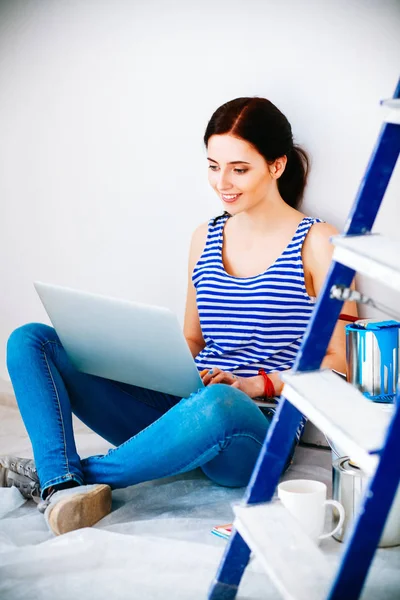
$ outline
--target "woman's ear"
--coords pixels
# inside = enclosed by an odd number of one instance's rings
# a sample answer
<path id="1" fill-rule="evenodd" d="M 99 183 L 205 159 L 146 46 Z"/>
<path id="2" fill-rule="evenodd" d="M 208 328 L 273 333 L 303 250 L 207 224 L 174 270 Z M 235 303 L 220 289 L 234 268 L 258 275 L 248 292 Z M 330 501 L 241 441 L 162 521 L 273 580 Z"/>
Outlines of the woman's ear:
<path id="1" fill-rule="evenodd" d="M 281 157 L 275 160 L 275 161 L 270 167 L 270 172 L 271 176 L 275 179 L 278 179 L 283 173 L 286 167 L 287 161 L 287 156 L 285 155 Z"/>

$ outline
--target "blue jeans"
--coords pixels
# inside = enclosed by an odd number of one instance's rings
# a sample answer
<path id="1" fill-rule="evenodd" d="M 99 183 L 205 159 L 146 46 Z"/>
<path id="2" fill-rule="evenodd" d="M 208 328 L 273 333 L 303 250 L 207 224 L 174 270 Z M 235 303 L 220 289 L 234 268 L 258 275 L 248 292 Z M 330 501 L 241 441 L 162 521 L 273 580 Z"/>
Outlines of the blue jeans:
<path id="1" fill-rule="evenodd" d="M 110 485 L 112 489 L 122 488 L 141 482 L 170 476 L 200 467 L 208 478 L 223 486 L 238 487 L 247 485 L 271 421 L 246 394 L 225 384 L 214 384 L 204 388 L 184 399 L 171 395 L 79 372 L 71 363 L 54 329 L 44 324 L 32 323 L 16 329 L 9 338 L 7 348 L 7 365 L 21 415 L 30 438 L 41 487 L 41 496 L 49 486 L 73 480 L 81 484 L 101 483 Z M 104 455 L 97 455 L 82 459 L 78 455 L 73 434 L 72 413 L 99 435 L 115 446 Z"/>

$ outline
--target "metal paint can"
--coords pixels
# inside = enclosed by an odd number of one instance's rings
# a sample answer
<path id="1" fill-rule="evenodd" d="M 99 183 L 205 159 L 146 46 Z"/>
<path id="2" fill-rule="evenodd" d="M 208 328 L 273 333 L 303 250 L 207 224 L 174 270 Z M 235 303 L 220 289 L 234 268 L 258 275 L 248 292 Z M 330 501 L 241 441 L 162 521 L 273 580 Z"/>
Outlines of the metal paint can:
<path id="1" fill-rule="evenodd" d="M 362 319 L 353 323 L 346 325 L 346 347 L 347 381 L 355 386 L 367 397 L 375 402 L 394 403 L 399 376 L 400 358 L 400 323 L 394 320 L 384 321 L 373 319 Z"/>
<path id="2" fill-rule="evenodd" d="M 343 525 L 333 537 L 339 541 L 343 541 L 350 529 L 353 521 L 357 514 L 359 507 L 371 479 L 347 457 L 343 457 L 333 461 L 333 484 L 332 493 L 333 499 L 339 501 L 343 506 L 345 510 L 345 519 Z M 388 547 L 400 545 L 400 487 L 399 487 L 386 521 L 384 529 L 378 547 Z M 336 525 L 339 521 L 339 516 L 337 511 L 333 508 L 333 523 Z"/>

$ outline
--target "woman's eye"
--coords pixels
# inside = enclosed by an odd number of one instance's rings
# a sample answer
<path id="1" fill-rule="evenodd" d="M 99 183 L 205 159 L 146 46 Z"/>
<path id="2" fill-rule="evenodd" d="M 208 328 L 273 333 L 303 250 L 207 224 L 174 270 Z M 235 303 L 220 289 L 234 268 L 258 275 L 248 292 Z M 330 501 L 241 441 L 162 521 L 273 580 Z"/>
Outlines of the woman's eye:
<path id="1" fill-rule="evenodd" d="M 237 168 L 233 170 L 238 174 L 243 174 L 247 172 L 249 170 L 247 169 L 239 169 Z M 213 171 L 216 171 L 218 167 L 215 165 L 209 165 L 209 167 L 207 167 Z"/>

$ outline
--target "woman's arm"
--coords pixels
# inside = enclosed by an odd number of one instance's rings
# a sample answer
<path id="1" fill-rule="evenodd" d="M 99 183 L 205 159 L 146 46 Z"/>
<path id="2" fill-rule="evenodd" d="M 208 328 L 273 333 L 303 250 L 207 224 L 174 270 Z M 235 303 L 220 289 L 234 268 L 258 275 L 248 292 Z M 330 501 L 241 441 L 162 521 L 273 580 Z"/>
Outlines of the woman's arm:
<path id="1" fill-rule="evenodd" d="M 207 222 L 198 227 L 193 234 L 191 242 L 189 254 L 188 277 L 188 282 L 183 332 L 193 357 L 197 356 L 201 350 L 205 347 L 205 342 L 202 333 L 199 318 L 196 300 L 196 291 L 192 281 L 192 275 L 194 268 L 202 253 L 206 242 L 208 226 Z"/>

